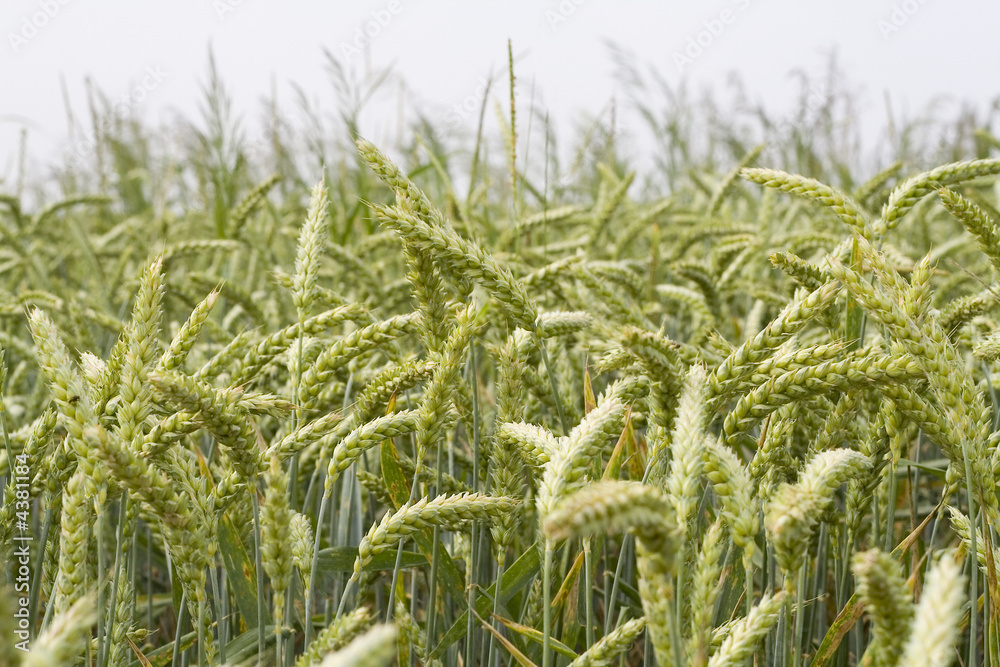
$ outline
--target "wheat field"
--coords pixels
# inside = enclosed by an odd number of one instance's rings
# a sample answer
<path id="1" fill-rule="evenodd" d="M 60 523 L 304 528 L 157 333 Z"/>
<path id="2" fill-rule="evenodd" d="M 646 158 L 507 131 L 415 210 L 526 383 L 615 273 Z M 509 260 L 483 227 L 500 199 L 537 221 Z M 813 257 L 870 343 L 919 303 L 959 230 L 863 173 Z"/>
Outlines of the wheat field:
<path id="1" fill-rule="evenodd" d="M 358 114 L 300 131 L 276 123 L 263 147 L 239 142 L 218 81 L 207 91 L 206 118 L 185 127 L 172 153 L 156 131 L 137 120 L 102 116 L 96 153 L 49 176 L 44 194 L 0 183 L 0 482 L 0 665 L 342 665 L 739 666 L 1000 664 L 1000 495 L 1000 321 L 999 142 L 987 127 L 960 125 L 929 167 L 903 142 L 890 163 L 866 172 L 835 149 L 838 126 L 829 117 L 761 144 L 716 126 L 709 151 L 698 153 L 682 112 L 651 128 L 670 140 L 647 174 L 637 174 L 615 150 L 614 135 L 595 125 L 569 166 L 525 140 L 533 110 L 515 108 L 512 86 L 483 101 L 483 112 L 496 108 L 496 137 L 482 128 L 457 156 L 424 121 L 396 159 L 358 134 Z"/>

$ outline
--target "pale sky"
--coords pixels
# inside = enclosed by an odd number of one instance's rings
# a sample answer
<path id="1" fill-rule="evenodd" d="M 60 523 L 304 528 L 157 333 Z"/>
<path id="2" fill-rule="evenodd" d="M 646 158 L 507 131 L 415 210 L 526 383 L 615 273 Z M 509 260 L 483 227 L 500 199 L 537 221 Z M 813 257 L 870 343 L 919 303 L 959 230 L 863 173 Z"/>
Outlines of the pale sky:
<path id="1" fill-rule="evenodd" d="M 245 0 L 178 0 L 153 3 L 118 0 L 4 0 L 0 14 L 0 192 L 11 176 L 21 130 L 26 127 L 32 167 L 43 171 L 67 136 L 67 117 L 61 79 L 76 118 L 86 118 L 85 80 L 88 76 L 106 94 L 158 123 L 177 113 L 196 118 L 207 73 L 210 44 L 224 83 L 233 94 L 236 112 L 252 127 L 261 116 L 261 100 L 275 87 L 280 104 L 295 112 L 294 82 L 332 112 L 333 93 L 324 69 L 324 48 L 339 57 L 358 73 L 392 64 L 421 109 L 444 128 L 474 125 L 474 113 L 464 118 L 454 105 L 478 106 L 484 76 L 505 73 L 508 37 L 515 49 L 519 104 L 534 96 L 563 130 L 563 138 L 583 113 L 599 114 L 613 98 L 622 103 L 623 89 L 606 43 L 621 45 L 640 69 L 656 68 L 671 86 L 685 81 L 691 90 L 724 86 L 731 72 L 739 75 L 749 95 L 777 113 L 791 108 L 798 88 L 792 69 L 821 80 L 833 51 L 850 85 L 858 92 L 859 111 L 873 128 L 884 123 L 887 95 L 897 116 L 915 116 L 934 99 L 942 98 L 942 114 L 954 116 L 964 102 L 984 113 L 1000 92 L 1000 2 L 925 0 L 810 2 L 783 0 L 723 0 L 692 2 L 669 0 L 513 0 L 498 2 L 443 0 L 391 0 L 320 2 Z M 398 101 L 391 92 L 377 99 L 362 117 L 362 132 L 376 141 L 395 137 Z M 505 78 L 498 90 L 506 98 Z"/>

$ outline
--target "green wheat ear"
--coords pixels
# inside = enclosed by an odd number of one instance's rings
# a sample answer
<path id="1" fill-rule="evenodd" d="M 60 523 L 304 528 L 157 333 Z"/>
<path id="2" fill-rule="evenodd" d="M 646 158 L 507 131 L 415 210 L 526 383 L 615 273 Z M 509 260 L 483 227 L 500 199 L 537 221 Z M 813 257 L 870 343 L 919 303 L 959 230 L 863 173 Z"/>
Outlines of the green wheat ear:
<path id="1" fill-rule="evenodd" d="M 744 168 L 740 173 L 743 178 L 771 188 L 797 195 L 817 202 L 829 208 L 851 229 L 861 235 L 868 237 L 872 234 L 871 224 L 867 215 L 859 204 L 842 192 L 813 179 L 772 169 Z"/>
<path id="2" fill-rule="evenodd" d="M 785 591 L 780 591 L 772 596 L 766 595 L 754 606 L 749 615 L 739 621 L 730 628 L 724 641 L 708 662 L 709 667 L 736 667 L 752 657 L 762 639 L 778 622 L 781 608 L 785 605 Z"/>
<path id="3" fill-rule="evenodd" d="M 892 665 L 899 664 L 914 612 L 909 592 L 895 559 L 878 549 L 855 554 L 851 568 L 858 580 L 858 591 L 869 615 L 872 619 L 872 641 L 868 649 L 877 665 Z"/>
<path id="4" fill-rule="evenodd" d="M 30 651 L 24 654 L 20 663 L 24 667 L 48 667 L 52 665 L 73 663 L 83 652 L 91 636 L 91 628 L 96 619 L 96 595 L 83 595 L 70 607 L 55 616 L 50 624 L 30 645 Z"/>
<path id="5" fill-rule="evenodd" d="M 665 481 L 665 486 L 676 512 L 678 525 L 686 533 L 697 506 L 704 460 L 702 453 L 705 439 L 704 428 L 706 420 L 704 412 L 705 398 L 707 393 L 705 369 L 698 364 L 690 368 L 680 400 L 672 436 L 670 449 L 671 457 L 670 473 Z"/>
<path id="6" fill-rule="evenodd" d="M 994 175 L 1000 173 L 1000 159 L 984 159 L 971 161 L 951 163 L 914 176 L 896 187 L 883 207 L 877 233 L 883 235 L 898 225 L 901 218 L 915 206 L 920 199 L 940 188 L 960 183 L 985 175 Z"/>
<path id="7" fill-rule="evenodd" d="M 327 234 L 326 223 L 327 210 L 329 203 L 325 183 L 321 181 L 315 185 L 311 193 L 308 213 L 300 235 L 296 257 L 292 291 L 294 304 L 300 315 L 300 321 L 304 319 L 317 295 L 317 283 L 320 257 Z"/>
<path id="8" fill-rule="evenodd" d="M 765 526 L 778 563 L 786 578 L 786 586 L 794 587 L 794 576 L 804 559 L 814 530 L 822 514 L 834 499 L 834 493 L 841 484 L 871 466 L 870 461 L 860 453 L 850 450 L 840 449 L 818 453 L 800 474 L 796 484 L 785 483 L 775 493 L 765 511 Z"/>
<path id="9" fill-rule="evenodd" d="M 639 113 L 655 134 L 653 170 L 637 169 L 621 145 L 614 103 L 581 138 L 567 174 L 552 123 L 532 105 L 515 109 L 513 48 L 508 41 L 509 111 L 497 103 L 499 127 L 481 111 L 474 145 L 464 145 L 424 116 L 398 164 L 358 134 L 363 104 L 389 76 L 375 73 L 358 86 L 337 58 L 328 61 L 349 142 L 327 135 L 324 117 L 302 100 L 308 128 L 290 126 L 271 100 L 266 166 L 232 122 L 229 97 L 212 69 L 203 122 L 164 136 L 94 105 L 95 158 L 38 180 L 24 151 L 0 194 L 0 584 L 0 664 L 125 666 L 134 653 L 156 664 L 404 665 L 573 667 L 652 664 L 696 667 L 851 664 L 891 667 L 982 663 L 998 651 L 994 589 L 1000 522 L 1000 287 L 1000 157 L 1000 139 L 963 117 L 954 126 L 907 124 L 892 165 L 859 175 L 828 139 L 852 137 L 836 94 L 819 110 L 802 106 L 803 126 L 782 127 L 755 109 L 752 121 L 768 136 L 792 134 L 776 153 L 801 174 L 763 167 L 743 116 L 671 94 L 665 115 L 645 102 Z M 920 161 L 928 126 L 951 139 L 931 148 L 960 160 L 908 175 L 902 165 Z M 34 638 L 26 654 L 6 640 L 25 622 Z M 631 92 L 640 93 L 641 73 L 625 71 Z M 52 190 L 83 193 L 44 200 Z"/>
<path id="10" fill-rule="evenodd" d="M 396 654 L 396 645 L 397 629 L 391 625 L 377 625 L 353 640 L 346 647 L 328 654 L 320 662 L 320 667 L 387 667 L 393 660 Z"/>
<path id="11" fill-rule="evenodd" d="M 911 630 L 899 664 L 927 667 L 949 664 L 953 657 L 952 653 L 958 640 L 965 586 L 960 564 L 947 551 L 929 571 L 920 602 L 917 606 Z"/>
<path id="12" fill-rule="evenodd" d="M 324 657 L 345 648 L 371 624 L 373 619 L 370 609 L 364 607 L 360 607 L 336 619 L 316 636 L 295 663 L 295 667 L 307 667 L 321 663 Z"/>
<path id="13" fill-rule="evenodd" d="M 665 494 L 653 487 L 635 482 L 604 481 L 590 484 L 559 502 L 546 518 L 543 528 L 546 535 L 556 540 L 574 537 L 587 537 L 626 530 L 654 534 L 658 532 L 669 534 L 676 532 L 673 508 Z"/>
<path id="14" fill-rule="evenodd" d="M 603 637 L 591 646 L 582 654 L 570 663 L 570 667 L 599 667 L 612 664 L 617 657 L 628 650 L 645 628 L 646 624 L 645 617 L 628 621 L 620 625 L 607 635 Z"/>
<path id="15" fill-rule="evenodd" d="M 284 619 L 284 595 L 291 582 L 293 562 L 293 553 L 289 547 L 291 539 L 292 516 L 287 495 L 288 476 L 275 456 L 264 479 L 266 486 L 264 501 L 261 505 L 261 550 L 262 562 L 274 592 L 274 615 L 276 622 L 275 633 L 280 636 Z"/>

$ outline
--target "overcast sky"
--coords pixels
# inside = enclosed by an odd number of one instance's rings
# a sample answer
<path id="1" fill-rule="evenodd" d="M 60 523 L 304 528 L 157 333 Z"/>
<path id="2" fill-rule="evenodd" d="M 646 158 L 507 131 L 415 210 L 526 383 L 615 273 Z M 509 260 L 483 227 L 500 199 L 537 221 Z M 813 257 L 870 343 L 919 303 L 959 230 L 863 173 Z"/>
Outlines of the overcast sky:
<path id="1" fill-rule="evenodd" d="M 618 43 L 639 68 L 656 67 L 671 85 L 684 81 L 693 89 L 723 85 L 732 71 L 740 75 L 749 94 L 778 113 L 791 107 L 798 86 L 790 72 L 796 68 L 821 79 L 833 51 L 850 85 L 857 90 L 866 122 L 883 123 L 887 94 L 896 113 L 914 115 L 939 95 L 956 110 L 965 101 L 984 111 L 1000 92 L 1000 2 L 925 0 L 806 2 L 786 0 L 723 0 L 696 2 L 665 0 L 510 0 L 499 2 L 443 0 L 394 0 L 315 2 L 248 0 L 177 0 L 155 3 L 118 0 L 4 0 L 0 14 L 0 178 L 10 178 L 21 130 L 28 127 L 33 166 L 44 166 L 68 133 L 62 80 L 75 115 L 86 117 L 85 82 L 87 77 L 112 98 L 157 122 L 175 113 L 196 117 L 211 46 L 224 82 L 233 94 L 236 109 L 252 124 L 261 114 L 261 101 L 274 86 L 280 102 L 294 109 L 293 81 L 323 104 L 331 104 L 333 94 L 324 70 L 324 48 L 358 72 L 392 64 L 423 109 L 446 126 L 474 122 L 459 110 L 478 101 L 484 76 L 506 70 L 507 38 L 513 40 L 520 100 L 533 95 L 565 129 L 585 111 L 595 115 L 623 94 L 606 42 Z M 362 131 L 376 140 L 396 132 L 390 119 L 398 105 L 389 95 L 362 120 Z"/>

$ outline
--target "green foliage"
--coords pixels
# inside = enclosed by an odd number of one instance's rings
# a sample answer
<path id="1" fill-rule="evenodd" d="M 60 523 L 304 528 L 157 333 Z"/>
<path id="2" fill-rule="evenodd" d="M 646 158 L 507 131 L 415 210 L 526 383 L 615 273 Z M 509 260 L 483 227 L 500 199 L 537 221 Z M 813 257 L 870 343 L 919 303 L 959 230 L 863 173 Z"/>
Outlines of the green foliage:
<path id="1" fill-rule="evenodd" d="M 148 150 L 157 137 L 140 125 L 104 124 L 109 163 L 67 169 L 55 200 L 0 194 L 0 482 L 0 586 L 17 587 L 34 643 L 29 665 L 89 659 L 122 666 L 139 653 L 158 666 L 187 651 L 187 664 L 361 664 L 526 665 L 693 665 L 946 664 L 959 650 L 966 664 L 1000 664 L 1000 596 L 997 581 L 1000 331 L 995 271 L 1000 270 L 996 160 L 952 146 L 957 161 L 924 172 L 896 164 L 864 175 L 851 156 L 824 154 L 804 126 L 772 147 L 716 127 L 700 153 L 680 108 L 670 123 L 641 108 L 663 145 L 648 176 L 627 168 L 612 141 L 584 152 L 557 186 L 541 176 L 557 157 L 518 149 L 528 138 L 512 107 L 495 163 L 476 147 L 465 200 L 454 194 L 459 165 L 426 131 L 394 161 L 368 140 L 325 142 L 321 120 L 302 137 L 273 118 L 272 154 L 251 157 L 214 79 L 203 129 L 188 128 L 182 159 L 166 168 Z M 359 108 L 350 107 L 340 117 L 356 136 Z M 23 561 L 17 537 L 32 535 Z"/>

